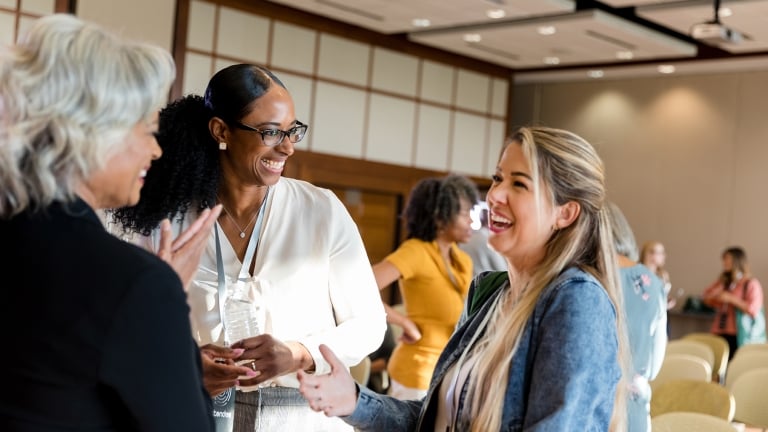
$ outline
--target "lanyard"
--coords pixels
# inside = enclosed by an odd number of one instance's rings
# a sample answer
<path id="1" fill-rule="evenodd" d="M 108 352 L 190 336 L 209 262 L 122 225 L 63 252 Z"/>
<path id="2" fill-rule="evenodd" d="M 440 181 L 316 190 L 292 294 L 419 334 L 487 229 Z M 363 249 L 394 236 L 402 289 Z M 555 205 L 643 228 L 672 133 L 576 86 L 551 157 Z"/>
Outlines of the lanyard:
<path id="1" fill-rule="evenodd" d="M 267 191 L 260 207 L 256 222 L 250 238 L 238 277 L 238 281 L 246 281 L 250 276 L 249 269 L 252 261 L 256 253 L 260 239 L 260 233 L 266 206 L 267 199 L 269 194 L 269 187 Z M 215 228 L 216 254 L 218 285 L 218 297 L 220 320 L 224 327 L 225 319 L 226 282 L 226 278 L 221 250 L 220 237 L 219 233 L 220 227 L 217 221 Z"/>

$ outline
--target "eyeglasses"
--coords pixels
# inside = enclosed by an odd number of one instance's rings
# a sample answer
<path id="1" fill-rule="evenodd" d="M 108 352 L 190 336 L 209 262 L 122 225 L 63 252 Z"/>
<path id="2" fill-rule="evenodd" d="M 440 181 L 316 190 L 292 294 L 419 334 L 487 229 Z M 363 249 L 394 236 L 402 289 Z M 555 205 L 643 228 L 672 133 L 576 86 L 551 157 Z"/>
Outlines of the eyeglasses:
<path id="1" fill-rule="evenodd" d="M 262 141 L 265 146 L 272 147 L 276 146 L 283 142 L 284 138 L 287 136 L 292 143 L 297 143 L 303 139 L 309 126 L 298 121 L 297 120 L 295 126 L 286 131 L 278 129 L 258 129 L 236 121 L 233 125 L 239 129 L 258 133 L 262 136 Z"/>

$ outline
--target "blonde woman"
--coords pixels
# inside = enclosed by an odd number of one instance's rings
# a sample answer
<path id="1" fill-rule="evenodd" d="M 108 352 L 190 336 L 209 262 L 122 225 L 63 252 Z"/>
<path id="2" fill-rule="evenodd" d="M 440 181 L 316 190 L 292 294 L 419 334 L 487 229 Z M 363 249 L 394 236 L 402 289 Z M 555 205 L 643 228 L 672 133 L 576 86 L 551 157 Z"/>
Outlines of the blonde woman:
<path id="1" fill-rule="evenodd" d="M 340 416 L 360 430 L 467 431 L 529 430 L 534 431 L 584 431 L 623 430 L 626 415 L 624 385 L 619 386 L 625 367 L 626 339 L 618 311 L 623 310 L 612 237 L 606 210 L 603 164 L 590 144 L 568 131 L 538 127 L 518 129 L 502 152 L 487 199 L 490 210 L 490 246 L 505 257 L 509 271 L 484 273 L 473 280 L 464 312 L 435 369 L 427 396 L 419 401 L 398 401 L 357 386 L 329 348 L 321 347 L 333 370 L 324 376 L 299 373 L 300 390 L 312 408 L 331 416 Z"/>
<path id="2" fill-rule="evenodd" d="M 647 267 L 663 281 L 664 285 L 664 291 L 667 301 L 667 309 L 672 309 L 676 304 L 676 300 L 670 296 L 671 288 L 671 283 L 669 273 L 665 268 L 666 254 L 664 245 L 658 241 L 650 241 L 643 244 L 640 254 L 640 262 Z"/>

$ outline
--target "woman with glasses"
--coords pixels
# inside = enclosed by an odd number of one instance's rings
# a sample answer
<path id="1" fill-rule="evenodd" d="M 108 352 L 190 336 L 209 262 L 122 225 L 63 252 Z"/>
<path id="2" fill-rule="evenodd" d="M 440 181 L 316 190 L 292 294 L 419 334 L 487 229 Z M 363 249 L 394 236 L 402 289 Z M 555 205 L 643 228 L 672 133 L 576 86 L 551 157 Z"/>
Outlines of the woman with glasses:
<path id="1" fill-rule="evenodd" d="M 235 431 L 312 430 L 352 430 L 342 422 L 311 411 L 298 391 L 297 370 L 322 374 L 331 370 L 319 351 L 319 344 L 330 345 L 348 367 L 357 363 L 380 345 L 386 328 L 384 311 L 368 258 L 357 228 L 346 209 L 331 191 L 281 176 L 284 166 L 309 128 L 295 117 L 293 100 L 283 84 L 271 71 L 257 65 L 237 64 L 217 72 L 210 81 L 203 97 L 192 95 L 173 102 L 160 113 L 159 141 L 164 155 L 148 175 L 139 205 L 116 211 L 115 216 L 125 230 L 143 234 L 149 248 L 157 247 L 159 221 L 167 216 L 174 221 L 173 230 L 180 230 L 203 209 L 220 202 L 224 209 L 209 237 L 208 247 L 189 293 L 193 334 L 202 348 L 205 384 L 211 395 L 230 395 L 229 388 L 236 385 Z M 245 311 L 234 306 L 247 304 Z"/>

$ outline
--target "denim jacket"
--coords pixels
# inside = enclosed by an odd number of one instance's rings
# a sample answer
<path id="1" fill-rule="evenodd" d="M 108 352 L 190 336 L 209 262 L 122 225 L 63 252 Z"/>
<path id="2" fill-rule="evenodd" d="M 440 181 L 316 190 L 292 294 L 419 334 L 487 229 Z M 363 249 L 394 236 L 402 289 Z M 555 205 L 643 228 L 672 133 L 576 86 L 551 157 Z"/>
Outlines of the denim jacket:
<path id="1" fill-rule="evenodd" d="M 607 431 L 613 410 L 615 393 L 621 374 L 618 359 L 618 344 L 615 308 L 604 289 L 593 276 L 575 267 L 565 270 L 542 291 L 531 317 L 525 326 L 521 342 L 510 364 L 502 420 L 501 431 Z M 433 431 L 439 387 L 448 369 L 459 359 L 496 297 L 510 285 L 506 282 L 474 313 L 468 317 L 464 311 L 454 333 L 442 353 L 434 371 L 428 395 L 422 400 L 401 401 L 361 388 L 355 411 L 343 420 L 361 430 L 380 431 Z M 465 403 L 467 386 L 461 392 L 457 431 L 469 430 L 468 407 Z M 472 298 L 479 282 L 491 273 L 482 273 L 472 282 L 468 299 Z"/>

